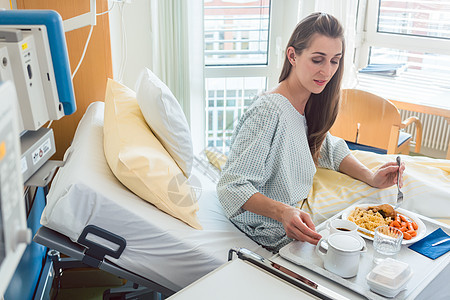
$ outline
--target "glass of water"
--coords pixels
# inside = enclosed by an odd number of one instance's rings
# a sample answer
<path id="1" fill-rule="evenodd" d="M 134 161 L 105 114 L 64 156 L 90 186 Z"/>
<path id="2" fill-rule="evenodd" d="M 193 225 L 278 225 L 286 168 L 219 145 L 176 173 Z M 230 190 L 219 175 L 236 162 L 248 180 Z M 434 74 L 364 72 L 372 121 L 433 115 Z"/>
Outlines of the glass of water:
<path id="1" fill-rule="evenodd" d="M 386 225 L 384 226 L 380 226 L 375 229 L 374 236 L 373 244 L 374 250 L 374 262 L 378 264 L 382 260 L 388 257 L 395 259 L 397 255 L 401 248 L 401 244 L 403 239 L 403 233 L 399 229 Z"/>

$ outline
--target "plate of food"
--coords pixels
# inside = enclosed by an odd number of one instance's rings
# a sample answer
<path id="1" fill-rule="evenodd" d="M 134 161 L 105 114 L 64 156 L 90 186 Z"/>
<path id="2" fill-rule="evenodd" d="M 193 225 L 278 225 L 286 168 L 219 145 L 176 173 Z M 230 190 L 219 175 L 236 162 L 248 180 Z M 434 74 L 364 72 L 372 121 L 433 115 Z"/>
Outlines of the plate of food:
<path id="1" fill-rule="evenodd" d="M 414 213 L 404 209 L 399 208 L 395 210 L 390 204 L 356 204 L 349 207 L 343 211 L 341 218 L 349 220 L 357 224 L 361 228 L 357 231 L 361 236 L 370 240 L 373 240 L 373 233 L 376 227 L 384 225 L 388 225 L 400 229 L 404 234 L 402 244 L 410 244 L 419 240 L 425 236 L 426 232 L 426 226 Z"/>

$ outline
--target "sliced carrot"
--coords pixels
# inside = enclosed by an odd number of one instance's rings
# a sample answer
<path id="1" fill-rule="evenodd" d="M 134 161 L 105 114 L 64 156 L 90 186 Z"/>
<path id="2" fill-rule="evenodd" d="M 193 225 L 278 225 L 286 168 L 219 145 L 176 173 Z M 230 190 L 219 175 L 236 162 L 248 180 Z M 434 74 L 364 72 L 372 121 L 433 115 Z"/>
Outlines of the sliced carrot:
<path id="1" fill-rule="evenodd" d="M 407 232 L 403 232 L 403 236 L 405 240 L 409 240 L 413 237 Z"/>
<path id="2" fill-rule="evenodd" d="M 417 236 L 417 232 L 413 230 L 408 230 L 407 233 L 408 233 L 413 237 Z"/>
<path id="3" fill-rule="evenodd" d="M 406 226 L 402 226 L 400 229 L 400 231 L 405 232 L 407 231 L 407 227 Z"/>
<path id="4" fill-rule="evenodd" d="M 417 230 L 418 228 L 418 226 L 414 221 L 410 224 L 412 224 L 414 230 Z"/>
<path id="5" fill-rule="evenodd" d="M 414 230 L 412 224 L 409 222 L 407 222 L 407 226 L 408 230 Z"/>
<path id="6" fill-rule="evenodd" d="M 405 222 L 409 221 L 404 217 L 406 216 L 400 215 L 399 215 L 401 220 L 404 222 Z"/>
<path id="7" fill-rule="evenodd" d="M 400 223 L 396 220 L 392 221 L 390 225 L 391 227 L 400 228 L 401 227 Z"/>

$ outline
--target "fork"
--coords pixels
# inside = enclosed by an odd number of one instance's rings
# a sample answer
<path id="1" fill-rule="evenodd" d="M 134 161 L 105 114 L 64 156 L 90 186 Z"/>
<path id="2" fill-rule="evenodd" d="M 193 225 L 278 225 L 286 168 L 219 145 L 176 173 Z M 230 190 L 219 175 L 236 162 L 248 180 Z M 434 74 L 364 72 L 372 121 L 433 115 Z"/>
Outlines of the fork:
<path id="1" fill-rule="evenodd" d="M 399 172 L 401 164 L 401 161 L 400 156 L 397 156 L 396 160 L 399 167 L 398 171 L 397 172 L 397 186 L 398 192 L 397 197 L 397 201 L 395 206 L 394 209 L 397 209 L 403 202 L 403 194 L 400 190 L 399 183 Z"/>

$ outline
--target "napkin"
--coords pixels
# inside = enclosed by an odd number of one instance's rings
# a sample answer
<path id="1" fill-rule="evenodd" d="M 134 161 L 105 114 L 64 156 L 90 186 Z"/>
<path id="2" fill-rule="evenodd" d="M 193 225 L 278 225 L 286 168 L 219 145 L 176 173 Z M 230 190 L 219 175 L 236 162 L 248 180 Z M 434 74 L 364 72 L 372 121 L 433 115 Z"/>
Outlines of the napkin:
<path id="1" fill-rule="evenodd" d="M 450 237 L 440 228 L 436 229 L 436 230 L 417 242 L 409 246 L 409 248 L 417 252 L 434 260 L 449 251 L 450 251 L 450 242 L 445 242 L 435 246 L 431 246 L 431 245 L 444 239 Z"/>

